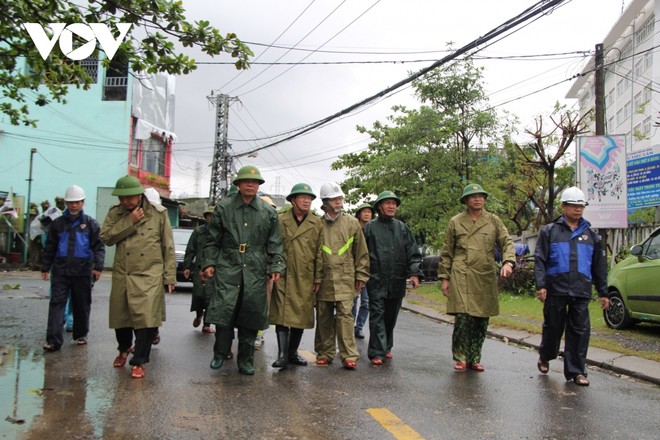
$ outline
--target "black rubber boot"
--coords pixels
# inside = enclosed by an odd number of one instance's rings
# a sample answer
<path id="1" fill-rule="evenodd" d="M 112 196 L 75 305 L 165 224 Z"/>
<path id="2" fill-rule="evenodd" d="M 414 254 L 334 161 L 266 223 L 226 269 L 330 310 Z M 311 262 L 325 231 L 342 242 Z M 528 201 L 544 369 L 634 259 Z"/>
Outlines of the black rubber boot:
<path id="1" fill-rule="evenodd" d="M 277 329 L 276 333 L 278 345 L 278 358 L 272 365 L 272 367 L 284 369 L 287 368 L 288 362 L 288 343 L 289 331 Z"/>
<path id="2" fill-rule="evenodd" d="M 288 351 L 288 360 L 291 364 L 303 366 L 307 366 L 308 362 L 299 355 L 297 351 L 299 347 L 302 337 L 303 333 L 303 329 L 291 328 L 290 331 L 290 335 Z"/>

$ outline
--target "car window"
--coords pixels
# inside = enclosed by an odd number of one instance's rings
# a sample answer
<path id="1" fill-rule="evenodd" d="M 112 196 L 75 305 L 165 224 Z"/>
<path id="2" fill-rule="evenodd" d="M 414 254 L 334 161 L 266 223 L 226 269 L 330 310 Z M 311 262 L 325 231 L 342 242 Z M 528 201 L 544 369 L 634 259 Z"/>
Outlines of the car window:
<path id="1" fill-rule="evenodd" d="M 652 259 L 656 259 L 660 258 L 660 234 L 656 234 L 656 235 L 650 238 L 646 244 L 646 248 L 644 254 L 647 258 Z"/>
<path id="2" fill-rule="evenodd" d="M 175 246 L 185 248 L 189 240 L 191 233 L 192 235 L 192 230 L 180 229 L 173 229 L 173 237 Z"/>

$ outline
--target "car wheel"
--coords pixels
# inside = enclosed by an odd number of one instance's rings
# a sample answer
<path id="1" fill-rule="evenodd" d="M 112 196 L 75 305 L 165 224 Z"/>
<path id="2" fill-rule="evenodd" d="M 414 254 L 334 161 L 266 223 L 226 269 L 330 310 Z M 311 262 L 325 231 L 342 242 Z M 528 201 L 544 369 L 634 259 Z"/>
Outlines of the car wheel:
<path id="1" fill-rule="evenodd" d="M 604 319 L 608 327 L 615 329 L 624 329 L 629 327 L 634 323 L 630 316 L 621 296 L 618 292 L 612 292 L 609 297 L 610 303 L 609 308 L 603 311 Z"/>

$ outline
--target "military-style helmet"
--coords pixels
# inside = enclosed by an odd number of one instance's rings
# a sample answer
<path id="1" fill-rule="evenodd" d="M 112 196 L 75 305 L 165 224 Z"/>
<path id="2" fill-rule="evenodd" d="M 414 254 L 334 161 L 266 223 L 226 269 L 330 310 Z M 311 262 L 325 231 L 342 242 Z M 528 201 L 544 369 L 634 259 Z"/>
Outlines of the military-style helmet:
<path id="1" fill-rule="evenodd" d="M 320 191 L 320 196 L 322 200 L 328 199 L 332 199 L 338 197 L 342 197 L 345 195 L 338 184 L 334 182 L 327 182 L 322 185 Z"/>
<path id="2" fill-rule="evenodd" d="M 364 203 L 360 205 L 359 205 L 355 213 L 355 217 L 358 218 L 359 218 L 360 212 L 364 209 L 369 209 L 371 212 L 373 217 L 374 214 L 375 216 L 375 209 L 368 203 Z"/>
<path id="3" fill-rule="evenodd" d="M 285 199 L 290 202 L 293 197 L 297 195 L 302 194 L 310 195 L 312 198 L 312 200 L 316 198 L 316 196 L 313 192 L 310 185 L 303 183 L 296 183 L 292 188 L 289 195 Z"/>
<path id="4" fill-rule="evenodd" d="M 570 187 L 562 192 L 560 200 L 562 204 L 571 204 L 576 205 L 587 206 L 589 202 L 586 202 L 584 192 L 580 188 L 576 187 Z"/>
<path id="5" fill-rule="evenodd" d="M 475 194 L 483 194 L 486 199 L 490 195 L 486 191 L 485 192 L 480 184 L 472 183 L 465 186 L 461 197 L 460 202 L 464 204 L 466 197 Z"/>
<path id="6" fill-rule="evenodd" d="M 129 196 L 140 195 L 144 193 L 144 189 L 137 178 L 133 176 L 125 176 L 118 179 L 116 183 L 115 189 L 110 193 L 114 196 Z"/>
<path id="7" fill-rule="evenodd" d="M 215 211 L 215 207 L 214 205 L 210 205 L 203 213 L 203 217 L 204 217 L 208 214 L 213 215 L 214 211 Z"/>
<path id="8" fill-rule="evenodd" d="M 397 207 L 401 204 L 401 200 L 391 191 L 382 191 L 378 196 L 373 206 L 377 209 L 380 202 L 381 202 L 388 199 L 394 199 L 396 202 Z"/>
<path id="9" fill-rule="evenodd" d="M 248 165 L 241 168 L 238 172 L 233 182 L 234 185 L 237 185 L 237 182 L 244 180 L 257 180 L 262 185 L 265 181 L 256 167 Z"/>

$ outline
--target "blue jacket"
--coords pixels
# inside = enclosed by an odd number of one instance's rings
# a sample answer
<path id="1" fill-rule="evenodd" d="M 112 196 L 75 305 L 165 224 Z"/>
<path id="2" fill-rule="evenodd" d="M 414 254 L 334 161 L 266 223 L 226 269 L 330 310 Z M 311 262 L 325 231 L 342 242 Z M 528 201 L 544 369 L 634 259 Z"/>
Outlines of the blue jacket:
<path id="1" fill-rule="evenodd" d="M 601 239 L 599 235 L 592 230 L 588 221 L 581 218 L 575 231 L 571 231 L 562 215 L 549 225 L 544 226 L 539 235 L 535 251 L 535 279 L 538 289 L 545 288 L 548 295 L 592 298 L 592 284 L 595 286 L 599 297 L 607 297 L 607 274 L 605 256 L 600 243 Z"/>
<path id="2" fill-rule="evenodd" d="M 104 262 L 105 246 L 99 237 L 100 227 L 97 221 L 83 212 L 74 220 L 67 209 L 62 216 L 58 218 L 50 225 L 44 251 L 42 272 L 51 272 L 55 275 L 68 276 L 90 276 L 93 269 L 102 271 Z"/>

